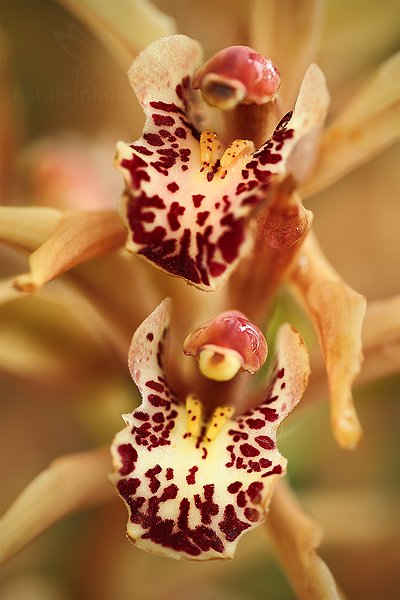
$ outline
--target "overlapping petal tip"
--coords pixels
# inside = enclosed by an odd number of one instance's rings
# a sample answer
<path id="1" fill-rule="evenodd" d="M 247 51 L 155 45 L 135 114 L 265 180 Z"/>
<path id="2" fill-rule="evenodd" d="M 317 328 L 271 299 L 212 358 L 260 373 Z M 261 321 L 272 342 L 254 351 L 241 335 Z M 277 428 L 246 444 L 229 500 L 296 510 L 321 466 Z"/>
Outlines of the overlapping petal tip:
<path id="1" fill-rule="evenodd" d="M 297 333 L 289 326 L 283 326 L 278 336 L 276 359 L 270 380 L 260 405 L 241 416 L 232 417 L 233 410 L 227 406 L 216 409 L 208 424 L 203 420 L 201 401 L 189 393 L 185 405 L 169 387 L 163 365 L 164 350 L 169 320 L 169 303 L 164 301 L 143 323 L 134 335 L 129 355 L 129 365 L 132 376 L 142 395 L 142 403 L 136 411 L 123 416 L 127 426 L 116 436 L 112 446 L 114 469 L 111 478 L 128 509 L 127 536 L 140 548 L 170 557 L 197 560 L 232 558 L 241 535 L 262 522 L 276 481 L 285 472 L 286 462 L 276 448 L 276 427 L 299 401 L 307 383 L 309 369 L 307 352 Z"/>
<path id="2" fill-rule="evenodd" d="M 310 229 L 313 219 L 313 214 L 303 206 L 301 199 L 296 189 L 296 185 L 293 178 L 290 174 L 280 185 L 276 187 L 274 195 L 267 211 L 259 217 L 257 223 L 258 235 L 260 239 L 264 241 L 272 248 L 279 250 L 287 249 L 293 246 L 301 240 Z"/>
<path id="3" fill-rule="evenodd" d="M 316 65 L 312 65 L 306 74 L 294 112 L 286 115 L 277 126 L 272 136 L 255 153 L 253 142 L 246 140 L 235 140 L 224 150 L 216 133 L 208 130 L 199 133 L 202 121 L 206 120 L 206 106 L 191 87 L 192 78 L 201 61 L 201 50 L 197 43 L 184 36 L 173 36 L 157 41 L 144 51 L 133 64 L 130 73 L 131 82 L 146 115 L 143 137 L 130 145 L 120 142 L 117 146 L 116 165 L 124 176 L 126 187 L 122 204 L 122 212 L 128 231 L 127 248 L 168 273 L 184 278 L 190 283 L 204 290 L 212 290 L 221 286 L 253 244 L 252 226 L 249 218 L 266 199 L 272 182 L 283 177 L 287 172 L 289 158 L 296 144 L 321 124 L 325 116 L 328 99 L 323 76 Z"/>

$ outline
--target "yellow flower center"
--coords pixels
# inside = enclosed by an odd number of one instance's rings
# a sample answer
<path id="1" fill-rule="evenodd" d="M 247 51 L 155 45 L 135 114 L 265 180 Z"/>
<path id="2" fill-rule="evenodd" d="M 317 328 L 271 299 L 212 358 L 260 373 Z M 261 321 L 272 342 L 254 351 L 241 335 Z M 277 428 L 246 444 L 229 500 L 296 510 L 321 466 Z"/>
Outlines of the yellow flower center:
<path id="1" fill-rule="evenodd" d="M 201 401 L 195 394 L 189 394 L 186 399 L 187 424 L 187 428 L 189 436 L 197 439 L 201 434 L 204 422 L 203 417 L 203 406 Z M 233 406 L 219 406 L 214 411 L 207 425 L 203 441 L 210 442 L 214 440 L 228 420 L 233 416 L 234 410 Z"/>

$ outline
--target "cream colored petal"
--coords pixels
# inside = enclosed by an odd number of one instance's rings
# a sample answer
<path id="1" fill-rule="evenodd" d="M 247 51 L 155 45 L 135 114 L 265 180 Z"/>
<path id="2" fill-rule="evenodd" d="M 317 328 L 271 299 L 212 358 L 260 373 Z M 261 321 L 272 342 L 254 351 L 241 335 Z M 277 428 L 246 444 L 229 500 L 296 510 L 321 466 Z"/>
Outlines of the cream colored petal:
<path id="1" fill-rule="evenodd" d="M 114 491 L 108 480 L 107 476 L 110 465 L 109 449 L 100 448 L 95 450 L 65 456 L 56 460 L 30 483 L 2 517 L 0 521 L 0 533 L 2 541 L 0 545 L 0 564 L 3 564 L 53 524 L 74 511 L 103 503 L 112 499 L 114 495 Z"/>
<path id="2" fill-rule="evenodd" d="M 142 397 L 139 409 L 122 416 L 126 427 L 116 435 L 112 445 L 114 471 L 110 476 L 129 511 L 127 535 L 138 547 L 156 554 L 189 560 L 232 559 L 240 537 L 263 520 L 277 478 L 285 472 L 286 461 L 277 451 L 275 434 L 279 425 L 300 400 L 307 385 L 309 370 L 308 353 L 298 333 L 287 324 L 281 327 L 277 336 L 276 358 L 260 404 L 241 416 L 234 417 L 229 394 L 220 397 L 225 405 L 217 407 L 211 416 L 204 412 L 200 398 L 192 393 L 187 394 L 185 403 L 171 391 L 164 368 L 164 350 L 168 344 L 167 333 L 169 322 L 170 300 L 164 300 L 134 333 L 128 357 L 129 369 Z"/>
<path id="3" fill-rule="evenodd" d="M 36 207 L 23 208 L 21 207 L 8 207 L 2 206 L 0 209 L 0 240 L 8 245 L 24 251 L 31 252 L 46 241 L 46 240 L 54 231 L 61 221 L 63 213 L 59 209 Z"/>
<path id="4" fill-rule="evenodd" d="M 325 360 L 330 392 L 332 430 L 339 445 L 350 450 L 357 446 L 361 436 L 361 429 L 353 403 L 351 386 L 361 367 L 362 353 L 361 330 L 366 309 L 366 299 L 344 283 L 325 258 L 314 237 L 310 235 L 304 244 L 290 278 L 290 282 L 309 314 L 319 337 L 321 347 Z"/>
<path id="5" fill-rule="evenodd" d="M 357 94 L 327 130 L 323 138 L 319 159 L 312 177 L 304 186 L 303 195 L 310 195 L 320 191 L 330 185 L 338 179 L 370 159 L 400 138 L 400 53 L 397 53 L 380 67 L 378 71 L 365 87 Z"/>
<path id="6" fill-rule="evenodd" d="M 23 291 L 33 291 L 59 275 L 79 264 L 111 250 L 123 244 L 126 234 L 118 214 L 111 212 L 75 212 L 65 213 L 58 225 L 51 235 L 29 258 L 30 273 L 19 276 L 14 283 L 17 288 Z"/>
<path id="7" fill-rule="evenodd" d="M 165 272 L 183 278 L 200 289 L 213 291 L 221 287 L 237 266 L 239 261 L 250 252 L 253 240 L 252 222 L 251 218 L 260 202 L 264 202 L 267 190 L 292 171 L 297 171 L 291 158 L 298 146 L 309 139 L 321 125 L 325 117 L 329 96 L 322 71 L 314 64 L 309 67 L 304 78 L 294 111 L 287 114 L 277 126 L 273 135 L 256 152 L 252 153 L 252 144 L 244 140 L 237 140 L 220 156 L 222 146 L 215 133 L 203 131 L 199 142 L 190 123 L 192 102 L 188 90 L 190 76 L 201 62 L 201 53 L 198 44 L 186 36 L 174 36 L 159 40 L 147 48 L 134 62 L 130 71 L 131 83 L 147 117 L 143 137 L 130 145 L 120 142 L 117 146 L 116 164 L 126 183 L 121 210 L 128 232 L 126 247 Z M 178 153 L 176 139 L 180 136 L 183 144 Z M 174 65 L 174 70 L 167 68 L 170 63 Z M 166 138 L 166 126 L 171 133 Z M 302 158 L 303 166 L 310 163 Z M 216 202 L 219 197 L 225 200 Z"/>
<path id="8" fill-rule="evenodd" d="M 303 77 L 309 65 L 314 61 L 320 45 L 324 13 L 325 0 L 254 0 L 250 24 L 250 45 L 269 58 L 276 64 L 281 74 L 282 82 L 283 113 L 289 110 L 293 107 Z"/>
<path id="9" fill-rule="evenodd" d="M 330 98 L 324 75 L 320 68 L 315 64 L 311 64 L 308 68 L 302 82 L 299 94 L 295 104 L 294 115 L 294 120 L 298 115 L 298 120 L 297 124 L 302 134 L 288 158 L 287 171 L 291 173 L 299 186 L 307 179 L 314 168 L 317 159 L 320 146 L 321 131 L 325 120 L 330 100 Z"/>
<path id="10" fill-rule="evenodd" d="M 293 493 L 284 483 L 280 482 L 277 487 L 272 500 L 266 526 L 271 536 L 273 545 L 291 586 L 299 600 L 344 600 L 329 569 L 322 559 L 318 556 L 317 551 L 322 539 L 322 533 L 318 524 L 302 509 Z"/>
<path id="11" fill-rule="evenodd" d="M 175 33 L 175 25 L 173 19 L 168 16 L 147 0 L 113 0 L 112 2 L 101 0 L 59 0 L 64 6 L 86 24 L 115 57 L 123 68 L 127 68 L 135 55 L 153 41 L 161 37 Z"/>

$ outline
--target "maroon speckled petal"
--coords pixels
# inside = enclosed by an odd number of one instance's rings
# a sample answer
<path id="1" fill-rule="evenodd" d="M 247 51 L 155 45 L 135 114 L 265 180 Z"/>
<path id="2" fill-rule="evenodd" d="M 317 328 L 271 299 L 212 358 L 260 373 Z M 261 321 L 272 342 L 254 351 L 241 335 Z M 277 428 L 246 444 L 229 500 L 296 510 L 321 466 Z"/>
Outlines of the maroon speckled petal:
<path id="1" fill-rule="evenodd" d="M 249 225 L 249 218 L 264 200 L 274 178 L 285 175 L 287 159 L 295 144 L 323 118 L 321 111 L 316 111 L 314 102 L 307 103 L 304 92 L 309 90 L 311 82 L 305 80 L 294 114 L 287 114 L 277 127 L 272 137 L 253 155 L 251 142 L 237 141 L 222 155 L 223 150 L 213 132 L 204 132 L 200 148 L 198 129 L 204 116 L 204 106 L 191 85 L 193 75 L 202 60 L 199 44 L 184 36 L 173 36 L 153 42 L 133 63 L 130 73 L 131 82 L 146 115 L 143 137 L 130 145 L 120 142 L 117 147 L 116 165 L 123 174 L 126 185 L 122 207 L 122 212 L 128 231 L 127 248 L 170 274 L 178 276 L 204 290 L 216 289 L 224 282 L 240 260 L 252 248 L 252 229 Z"/>
<path id="2" fill-rule="evenodd" d="M 299 400 L 305 388 L 309 371 L 307 353 L 297 333 L 288 326 L 283 326 L 278 336 L 276 362 L 274 373 L 262 404 L 239 418 L 226 418 L 218 434 L 210 442 L 204 434 L 205 427 L 199 426 L 199 435 L 188 434 L 188 413 L 184 405 L 175 397 L 166 380 L 162 361 L 165 338 L 169 320 L 168 301 L 164 301 L 144 322 L 134 335 L 129 356 L 129 364 L 132 376 L 142 395 L 142 402 L 138 409 L 124 417 L 126 428 L 116 435 L 112 448 L 114 468 L 111 478 L 129 510 L 127 532 L 130 539 L 143 549 L 176 558 L 199 560 L 231 558 L 234 554 L 238 540 L 244 532 L 253 528 L 265 519 L 265 510 L 277 480 L 285 471 L 286 461 L 276 449 L 276 427 Z"/>

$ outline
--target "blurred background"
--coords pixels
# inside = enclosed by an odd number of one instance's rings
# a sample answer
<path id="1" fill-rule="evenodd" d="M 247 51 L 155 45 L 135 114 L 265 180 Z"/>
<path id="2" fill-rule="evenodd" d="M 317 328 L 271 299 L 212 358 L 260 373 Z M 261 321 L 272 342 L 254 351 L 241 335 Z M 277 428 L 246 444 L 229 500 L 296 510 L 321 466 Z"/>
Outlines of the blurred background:
<path id="1" fill-rule="evenodd" d="M 124 71 L 90 30 L 55 0 L 0 0 L 0 70 L 1 204 L 44 205 L 90 209 L 97 200 L 106 208 L 117 208 L 122 184 L 112 165 L 116 140 L 132 140 L 140 135 L 144 120 Z M 118 415 L 131 409 L 138 398 L 125 368 L 113 356 L 106 356 L 92 335 L 77 323 L 76 315 L 38 296 L 24 297 L 1 306 L 2 331 L 0 345 L 1 392 L 0 455 L 1 478 L 0 513 L 4 512 L 29 482 L 57 456 L 109 442 L 122 423 Z M 400 597 L 399 564 L 400 531 L 398 518 L 400 470 L 398 440 L 400 377 L 393 376 L 356 390 L 355 399 L 365 436 L 357 452 L 338 450 L 330 435 L 327 400 L 297 415 L 292 415 L 280 433 L 280 450 L 289 460 L 288 478 L 304 504 L 326 532 L 321 554 L 349 599 L 390 600 Z M 0 600 L 139 600 L 172 597 L 184 600 L 290 600 L 294 597 L 272 553 L 263 527 L 243 538 L 233 563 L 185 564 L 148 555 L 134 548 L 124 537 L 126 515 L 123 503 L 117 502 L 67 518 L 30 545 L 4 567 L 0 581 Z M 400 270 L 400 152 L 398 144 L 306 203 L 314 213 L 314 225 L 324 251 L 343 279 L 371 301 L 399 294 Z M 398 50 L 400 13 L 398 0 L 328 0 L 318 64 L 325 73 L 332 98 L 330 120 L 384 60 Z M 200 40 L 207 56 L 227 45 L 246 42 L 245 14 L 252 2 L 239 1 L 159 0 L 153 3 L 176 20 L 178 31 Z M 68 183 L 68 175 L 57 173 L 57 160 L 70 165 L 72 179 L 77 177 L 76 155 L 93 171 L 93 187 L 83 199 Z M 2 277 L 26 271 L 26 259 L 4 247 L 0 253 Z M 102 174 L 96 188 L 96 173 Z M 54 185 L 43 184 L 51 177 Z"/>

